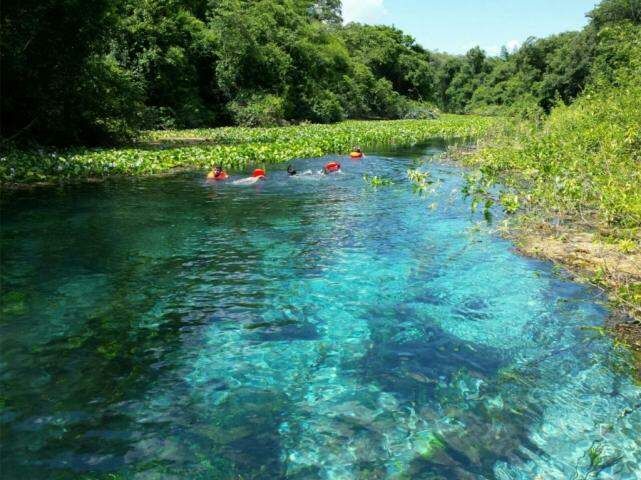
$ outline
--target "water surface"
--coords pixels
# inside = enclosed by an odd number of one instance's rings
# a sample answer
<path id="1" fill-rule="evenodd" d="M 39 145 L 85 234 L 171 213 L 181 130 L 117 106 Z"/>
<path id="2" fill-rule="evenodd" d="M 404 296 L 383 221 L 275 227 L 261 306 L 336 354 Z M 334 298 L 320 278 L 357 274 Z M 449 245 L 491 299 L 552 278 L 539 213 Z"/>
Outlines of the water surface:
<path id="1" fill-rule="evenodd" d="M 461 196 L 461 170 L 436 162 L 421 162 L 441 151 L 434 146 L 422 150 L 373 155 L 359 162 L 343 159 L 344 173 L 325 177 L 315 174 L 288 179 L 283 166 L 271 171 L 268 182 L 255 186 L 207 185 L 195 174 L 145 179 L 118 179 L 95 185 L 80 185 L 5 194 L 2 219 L 1 428 L 3 478 L 264 479 L 638 479 L 641 460 L 641 389 L 632 382 L 625 354 L 597 329 L 608 314 L 595 291 L 567 281 L 546 263 L 520 257 Z M 435 183 L 427 195 L 414 192 L 405 171 L 416 166 L 430 172 Z M 362 179 L 365 172 L 391 178 L 395 185 L 375 189 Z M 298 170 L 318 171 L 327 158 L 295 161 Z"/>

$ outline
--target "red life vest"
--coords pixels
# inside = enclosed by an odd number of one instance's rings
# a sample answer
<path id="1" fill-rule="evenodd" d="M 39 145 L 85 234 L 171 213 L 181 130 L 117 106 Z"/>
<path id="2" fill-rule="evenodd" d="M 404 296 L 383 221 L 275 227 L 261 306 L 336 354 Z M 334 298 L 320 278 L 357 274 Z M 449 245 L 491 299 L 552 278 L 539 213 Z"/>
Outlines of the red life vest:
<path id="1" fill-rule="evenodd" d="M 253 172 L 252 177 L 265 177 L 266 175 L 266 173 L 264 169 L 255 169 Z"/>
<path id="2" fill-rule="evenodd" d="M 340 170 L 341 169 L 341 165 L 337 162 L 330 162 L 325 165 L 325 170 L 328 172 L 336 172 Z"/>

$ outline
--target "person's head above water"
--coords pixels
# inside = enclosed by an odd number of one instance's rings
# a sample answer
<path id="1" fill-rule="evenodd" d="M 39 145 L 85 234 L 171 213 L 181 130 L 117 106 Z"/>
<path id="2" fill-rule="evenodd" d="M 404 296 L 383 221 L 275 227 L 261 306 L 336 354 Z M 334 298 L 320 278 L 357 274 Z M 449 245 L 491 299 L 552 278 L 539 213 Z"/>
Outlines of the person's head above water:
<path id="1" fill-rule="evenodd" d="M 290 163 L 287 168 L 287 172 L 290 176 L 298 174 L 297 173 L 297 172 Z"/>
<path id="2" fill-rule="evenodd" d="M 222 173 L 222 166 L 220 165 L 216 165 L 213 170 L 215 174 L 219 174 Z"/>

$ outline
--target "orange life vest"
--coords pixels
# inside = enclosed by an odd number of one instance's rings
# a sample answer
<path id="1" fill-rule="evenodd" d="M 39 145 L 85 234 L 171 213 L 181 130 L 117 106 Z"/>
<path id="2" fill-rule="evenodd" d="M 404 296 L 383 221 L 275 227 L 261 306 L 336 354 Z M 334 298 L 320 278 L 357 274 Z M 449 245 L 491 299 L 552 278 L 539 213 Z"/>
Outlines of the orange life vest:
<path id="1" fill-rule="evenodd" d="M 214 180 L 218 181 L 225 180 L 229 178 L 229 176 L 226 172 L 222 171 L 220 173 L 216 173 L 212 171 L 208 174 L 207 179 L 210 180 Z"/>

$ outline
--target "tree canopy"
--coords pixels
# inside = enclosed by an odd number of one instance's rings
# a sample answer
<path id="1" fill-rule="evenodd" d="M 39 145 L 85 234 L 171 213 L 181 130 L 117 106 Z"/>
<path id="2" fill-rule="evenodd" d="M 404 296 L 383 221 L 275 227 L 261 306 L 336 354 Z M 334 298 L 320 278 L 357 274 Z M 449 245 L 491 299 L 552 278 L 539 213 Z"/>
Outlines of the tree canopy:
<path id="1" fill-rule="evenodd" d="M 641 0 L 603 0 L 589 15 L 591 22 L 583 31 L 564 33 L 541 39 L 530 39 L 514 52 L 503 51 L 499 57 L 490 57 L 477 46 L 464 55 L 450 55 L 426 50 L 411 37 L 395 27 L 354 24 L 342 25 L 341 0 L 96 0 L 89 9 L 81 0 L 8 0 L 3 3 L 0 39 L 2 74 L 2 138 L 7 140 L 45 144 L 98 144 L 128 139 L 140 129 L 198 127 L 236 124 L 252 126 L 264 126 L 303 121 L 333 122 L 348 118 L 411 118 L 431 109 L 460 113 L 544 114 L 559 102 L 570 103 L 582 92 L 596 68 L 608 68 L 599 46 L 601 31 L 614 24 L 640 24 Z"/>

